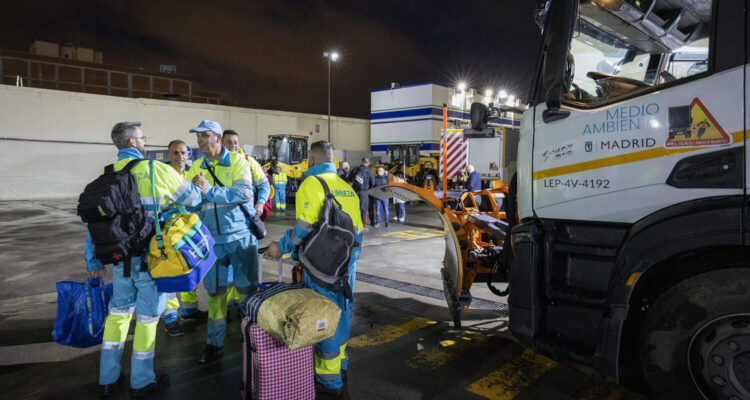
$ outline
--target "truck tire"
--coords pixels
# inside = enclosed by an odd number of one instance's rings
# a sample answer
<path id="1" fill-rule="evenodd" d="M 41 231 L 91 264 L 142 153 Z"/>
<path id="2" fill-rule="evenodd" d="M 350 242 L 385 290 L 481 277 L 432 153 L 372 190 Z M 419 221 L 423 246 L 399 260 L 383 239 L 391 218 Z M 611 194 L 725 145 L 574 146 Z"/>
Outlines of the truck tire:
<path id="1" fill-rule="evenodd" d="M 750 399 L 750 268 L 730 268 L 707 272 L 689 278 L 673 286 L 661 295 L 646 312 L 640 328 L 639 350 L 642 372 L 655 397 L 662 399 Z"/>

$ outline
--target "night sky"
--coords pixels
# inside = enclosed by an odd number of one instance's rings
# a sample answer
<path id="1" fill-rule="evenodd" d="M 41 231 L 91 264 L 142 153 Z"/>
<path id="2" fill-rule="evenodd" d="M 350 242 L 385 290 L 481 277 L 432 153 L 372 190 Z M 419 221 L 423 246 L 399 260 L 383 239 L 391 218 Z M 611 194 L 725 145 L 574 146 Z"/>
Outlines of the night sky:
<path id="1" fill-rule="evenodd" d="M 229 104 L 247 107 L 327 114 L 327 62 L 321 54 L 332 48 L 340 52 L 340 60 L 332 65 L 332 115 L 369 118 L 371 90 L 389 88 L 392 81 L 405 85 L 431 82 L 452 86 L 462 79 L 478 90 L 503 88 L 524 99 L 531 79 L 539 35 L 531 15 L 535 2 L 530 0 L 470 1 L 385 0 L 381 1 L 331 0 L 206 1 L 202 0 L 162 1 L 109 1 L 12 0 L 4 2 L 0 22 L 0 48 L 27 51 L 34 38 L 103 50 L 105 64 L 124 65 L 158 71 L 159 64 L 176 64 L 178 73 L 190 74 L 200 91 L 223 94 Z"/>

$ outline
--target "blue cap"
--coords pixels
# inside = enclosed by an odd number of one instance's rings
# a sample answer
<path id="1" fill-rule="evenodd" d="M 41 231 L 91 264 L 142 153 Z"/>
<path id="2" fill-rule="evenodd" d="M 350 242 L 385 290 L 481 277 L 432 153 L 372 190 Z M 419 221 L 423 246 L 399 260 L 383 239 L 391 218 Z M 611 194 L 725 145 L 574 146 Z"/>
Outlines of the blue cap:
<path id="1" fill-rule="evenodd" d="M 192 133 L 209 131 L 209 130 L 217 134 L 222 135 L 223 131 L 219 123 L 211 120 L 202 120 L 200 124 L 195 128 L 192 129 L 188 132 Z"/>

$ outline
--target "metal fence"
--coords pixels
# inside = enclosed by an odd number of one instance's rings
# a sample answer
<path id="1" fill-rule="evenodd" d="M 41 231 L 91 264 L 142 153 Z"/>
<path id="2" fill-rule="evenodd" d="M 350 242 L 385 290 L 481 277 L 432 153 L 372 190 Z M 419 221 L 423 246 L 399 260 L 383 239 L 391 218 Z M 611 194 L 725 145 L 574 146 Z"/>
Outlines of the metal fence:
<path id="1" fill-rule="evenodd" d="M 0 83 L 4 84 L 97 94 L 102 94 L 134 98 L 141 97 L 174 100 L 199 103 L 222 104 L 219 96 L 197 95 L 193 94 L 192 81 L 185 79 L 116 70 L 39 60 L 7 55 L 0 55 Z"/>

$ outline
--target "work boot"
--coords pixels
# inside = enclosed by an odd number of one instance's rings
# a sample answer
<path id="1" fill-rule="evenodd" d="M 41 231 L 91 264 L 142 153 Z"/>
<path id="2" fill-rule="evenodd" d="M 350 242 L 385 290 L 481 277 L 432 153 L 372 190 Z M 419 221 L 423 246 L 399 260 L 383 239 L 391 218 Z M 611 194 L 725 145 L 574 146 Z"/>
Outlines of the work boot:
<path id="1" fill-rule="evenodd" d="M 116 389 L 122 385 L 124 381 L 124 375 L 121 373 L 116 381 L 112 383 L 103 385 L 98 385 L 99 389 L 99 398 L 104 399 L 110 397 Z"/>
<path id="2" fill-rule="evenodd" d="M 185 333 L 184 329 L 178 320 L 170 323 L 165 324 L 164 330 L 167 332 L 169 336 L 175 337 L 184 335 Z"/>
<path id="3" fill-rule="evenodd" d="M 164 389 L 169 386 L 169 375 L 165 373 L 161 373 L 156 376 L 154 380 L 149 384 L 141 388 L 137 389 L 130 389 L 130 393 L 131 397 L 141 397 L 146 395 L 149 393 L 158 391 Z"/>
<path id="4" fill-rule="evenodd" d="M 193 311 L 188 313 L 184 313 L 181 311 L 180 315 L 183 320 L 205 320 L 207 317 L 208 312 L 199 310 L 198 310 Z"/>
<path id="5" fill-rule="evenodd" d="M 323 385 L 316 381 L 315 384 L 315 389 L 316 395 L 323 395 L 331 397 L 338 398 L 342 396 L 343 392 L 342 388 L 329 388 Z"/>
<path id="6" fill-rule="evenodd" d="M 197 362 L 202 364 L 211 362 L 217 360 L 221 359 L 223 355 L 223 347 L 214 346 L 214 345 L 207 344 Z"/>

